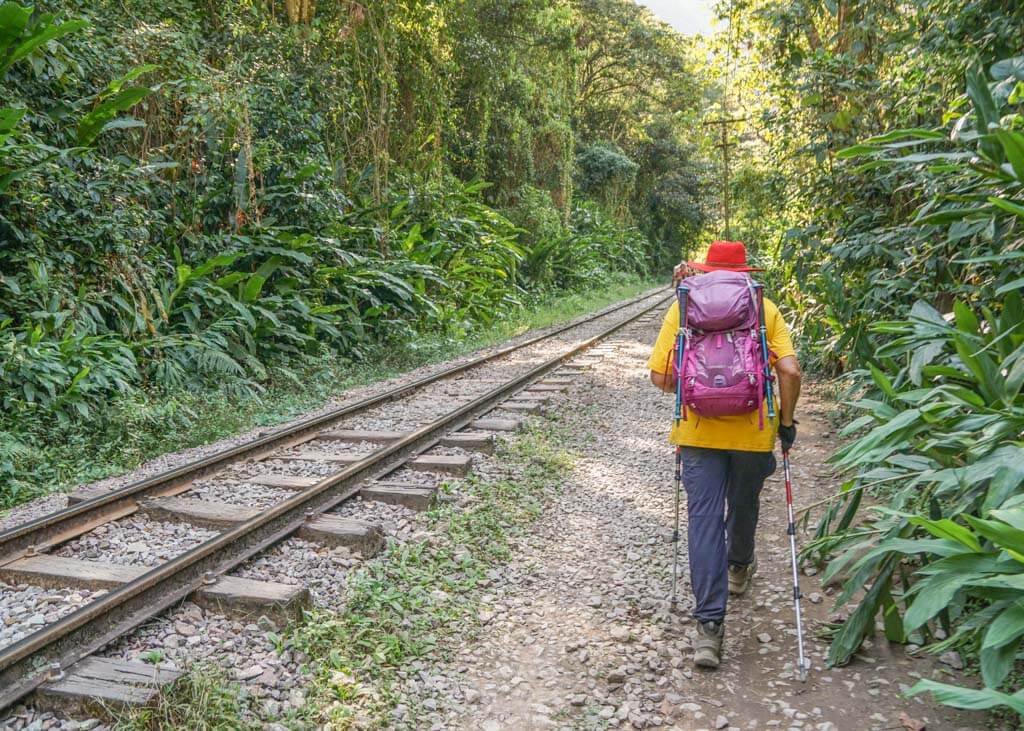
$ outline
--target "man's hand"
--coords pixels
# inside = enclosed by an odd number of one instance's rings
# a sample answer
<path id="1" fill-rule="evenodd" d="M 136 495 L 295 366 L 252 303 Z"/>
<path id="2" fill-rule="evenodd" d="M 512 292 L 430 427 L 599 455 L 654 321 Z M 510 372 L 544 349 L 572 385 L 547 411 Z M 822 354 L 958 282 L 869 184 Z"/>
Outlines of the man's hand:
<path id="1" fill-rule="evenodd" d="M 652 370 L 650 373 L 651 382 L 662 391 L 666 393 L 673 393 L 676 389 L 675 379 L 671 373 L 667 374 L 660 373 Z"/>
<path id="2" fill-rule="evenodd" d="M 788 425 L 780 424 L 778 431 L 782 450 L 786 453 L 791 449 L 795 442 L 797 435 L 796 421 L 794 419 L 794 422 Z"/>

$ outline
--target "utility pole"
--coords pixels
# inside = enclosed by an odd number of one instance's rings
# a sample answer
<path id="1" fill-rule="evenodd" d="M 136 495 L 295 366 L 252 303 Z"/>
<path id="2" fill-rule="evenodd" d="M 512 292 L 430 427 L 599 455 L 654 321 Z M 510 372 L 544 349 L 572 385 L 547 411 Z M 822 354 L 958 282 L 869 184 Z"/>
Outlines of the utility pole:
<path id="1" fill-rule="evenodd" d="M 721 117 L 721 118 L 708 120 L 703 123 L 707 126 L 719 126 L 721 141 L 715 147 L 722 150 L 724 179 L 723 184 L 723 203 L 724 225 L 723 237 L 727 239 L 731 237 L 730 233 L 731 215 L 731 190 L 730 181 L 731 177 L 730 156 L 730 148 L 737 144 L 729 141 L 729 125 L 747 121 L 748 117 L 738 118 Z"/>
<path id="2" fill-rule="evenodd" d="M 724 225 L 723 237 L 731 240 L 731 181 L 730 148 L 736 144 L 729 141 L 729 125 L 747 121 L 748 117 L 736 118 L 730 118 L 729 90 L 735 88 L 732 82 L 735 39 L 735 24 L 734 20 L 735 0 L 729 0 L 728 11 L 728 36 L 726 66 L 726 83 L 722 91 L 721 106 L 721 112 L 719 118 L 705 121 L 706 126 L 718 125 L 721 137 L 720 143 L 714 147 L 722 150 L 723 164 L 723 203 Z"/>

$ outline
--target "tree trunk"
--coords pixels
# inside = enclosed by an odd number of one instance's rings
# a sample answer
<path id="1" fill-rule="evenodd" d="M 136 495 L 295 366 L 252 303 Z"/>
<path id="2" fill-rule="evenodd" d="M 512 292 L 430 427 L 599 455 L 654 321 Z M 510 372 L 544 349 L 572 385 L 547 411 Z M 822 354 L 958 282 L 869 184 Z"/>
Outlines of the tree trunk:
<path id="1" fill-rule="evenodd" d="M 310 24 L 315 14 L 315 0 L 285 0 L 285 4 L 286 10 L 289 20 L 292 24 Z"/>

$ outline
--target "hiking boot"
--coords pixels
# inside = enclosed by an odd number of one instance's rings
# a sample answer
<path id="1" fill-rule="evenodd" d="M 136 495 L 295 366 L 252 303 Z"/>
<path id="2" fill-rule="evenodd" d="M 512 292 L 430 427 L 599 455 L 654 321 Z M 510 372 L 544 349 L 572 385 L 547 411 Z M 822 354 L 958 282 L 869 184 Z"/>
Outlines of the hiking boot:
<path id="1" fill-rule="evenodd" d="M 752 562 L 746 566 L 741 566 L 729 565 L 728 570 L 728 589 L 730 594 L 737 595 L 743 595 L 748 590 L 753 576 L 756 572 L 757 568 L 757 560 L 755 556 Z"/>
<path id="2" fill-rule="evenodd" d="M 698 622 L 696 634 L 694 641 L 694 664 L 699 667 L 711 669 L 718 668 L 720 662 L 721 648 L 724 636 L 724 625 L 720 622 Z"/>

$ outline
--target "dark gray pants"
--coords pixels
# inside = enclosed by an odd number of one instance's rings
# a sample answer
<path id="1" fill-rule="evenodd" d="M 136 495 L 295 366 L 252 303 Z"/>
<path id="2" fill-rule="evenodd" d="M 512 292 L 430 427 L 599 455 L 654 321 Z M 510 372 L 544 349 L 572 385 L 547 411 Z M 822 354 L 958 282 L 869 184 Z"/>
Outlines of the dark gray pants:
<path id="1" fill-rule="evenodd" d="M 682 452 L 683 472 L 682 478 L 687 497 L 688 525 L 688 553 L 692 587 L 695 598 L 694 616 L 701 622 L 722 621 L 725 615 L 728 596 L 727 565 L 745 566 L 753 562 L 759 507 L 759 496 L 766 478 L 776 470 L 776 461 L 773 453 L 684 447 Z"/>

